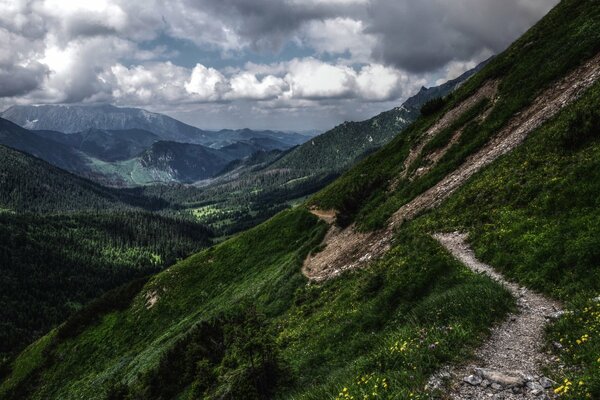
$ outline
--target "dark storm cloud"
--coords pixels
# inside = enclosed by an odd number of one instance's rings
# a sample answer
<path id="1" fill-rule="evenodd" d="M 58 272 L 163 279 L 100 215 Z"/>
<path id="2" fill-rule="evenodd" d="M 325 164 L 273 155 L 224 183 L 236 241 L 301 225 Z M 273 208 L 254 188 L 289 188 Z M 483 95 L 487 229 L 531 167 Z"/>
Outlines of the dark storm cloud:
<path id="1" fill-rule="evenodd" d="M 453 60 L 469 60 L 484 51 L 496 53 L 501 51 L 547 12 L 558 0 L 459 0 L 455 1 L 435 0 L 403 1 L 373 0 L 369 12 L 367 32 L 377 35 L 380 39 L 373 53 L 373 57 L 386 63 L 413 72 L 423 72 L 436 70 Z"/>
<path id="2" fill-rule="evenodd" d="M 23 95 L 37 89 L 41 84 L 48 71 L 42 64 L 34 63 L 28 67 L 16 66 L 12 66 L 0 67 L 0 97 L 11 97 Z"/>
<path id="3" fill-rule="evenodd" d="M 216 1 L 208 0 L 202 3 L 196 2 L 189 3 L 193 7 L 201 7 L 205 10 L 209 10 L 220 18 L 229 22 L 239 36 L 244 39 L 249 41 L 255 50 L 267 50 L 276 51 L 305 23 L 309 21 L 322 20 L 329 18 L 364 15 L 364 5 L 356 2 L 336 2 L 332 3 L 313 1 L 255 0 L 224 0 Z"/>

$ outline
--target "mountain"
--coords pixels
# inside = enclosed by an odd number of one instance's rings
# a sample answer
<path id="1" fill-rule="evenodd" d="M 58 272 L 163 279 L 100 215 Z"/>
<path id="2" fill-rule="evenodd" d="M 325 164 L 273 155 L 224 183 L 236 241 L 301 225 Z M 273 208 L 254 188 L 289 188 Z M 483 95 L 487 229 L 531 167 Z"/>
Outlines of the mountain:
<path id="1" fill-rule="evenodd" d="M 108 130 L 90 129 L 83 132 L 69 134 L 53 131 L 34 131 L 33 133 L 39 136 L 61 143 L 89 156 L 108 162 L 125 160 L 137 156 L 153 144 L 161 140 L 158 136 L 148 131 L 138 129 L 120 130 Z"/>
<path id="2" fill-rule="evenodd" d="M 235 151 L 219 150 L 213 149 L 200 145 L 196 145 L 162 141 L 153 144 L 150 148 L 141 154 L 139 158 L 139 164 L 156 181 L 166 182 L 171 181 L 190 183 L 200 180 L 210 178 L 218 173 L 230 162 L 237 158 Z"/>
<path id="3" fill-rule="evenodd" d="M 205 146 L 186 143 L 163 141 L 155 134 L 141 129 L 117 130 L 90 129 L 86 131 L 68 134 L 54 131 L 29 131 L 7 120 L 0 119 L 0 144 L 15 148 L 40 158 L 58 167 L 88 178 L 92 178 L 102 183 L 107 182 L 112 184 L 141 185 L 172 182 L 190 183 L 214 177 L 233 161 L 245 159 L 259 152 L 288 149 L 289 145 L 277 139 L 269 137 L 254 137 L 248 132 L 237 136 L 239 140 L 220 148 L 216 149 Z"/>
<path id="4" fill-rule="evenodd" d="M 321 135 L 314 138 L 290 152 L 284 157 L 273 164 L 272 168 L 277 169 L 281 168 L 296 170 L 303 170 L 337 172 L 342 171 L 364 156 L 388 143 L 400 132 L 418 118 L 422 106 L 430 100 L 447 96 L 459 87 L 473 75 L 482 69 L 490 60 L 488 59 L 455 79 L 438 86 L 430 88 L 423 88 L 415 95 L 406 100 L 401 106 L 382 113 L 368 120 L 357 122 L 346 122 Z"/>
<path id="5" fill-rule="evenodd" d="M 109 105 L 54 105 L 24 106 L 18 105 L 11 107 L 0 114 L 1 117 L 9 120 L 27 129 L 34 130 L 47 130 L 68 133 L 74 133 L 86 131 L 90 129 L 107 130 L 129 130 L 134 129 L 152 132 L 164 140 L 199 143 L 215 141 L 219 138 L 215 134 L 206 132 L 164 115 L 134 108 L 122 108 Z"/>
<path id="6" fill-rule="evenodd" d="M 15 211 L 35 211 L 39 212 L 60 211 L 70 211 L 120 209 L 129 209 L 140 207 L 154 209 L 166 206 L 160 199 L 138 196 L 133 190 L 121 190 L 108 188 L 60 169 L 42 160 L 25 153 L 0 145 L 0 208 Z"/>
<path id="7" fill-rule="evenodd" d="M 65 319 L 91 300 L 120 285 L 155 272 L 177 260 L 210 244 L 210 232 L 202 225 L 174 216 L 175 211 L 168 209 L 169 203 L 132 190 L 122 190 L 107 188 L 69 173 L 32 156 L 0 145 L 0 279 L 3 291 L 0 301 L 1 326 L 0 333 L 0 362 L 7 355 L 25 346 Z M 161 215 L 153 214 L 153 210 L 161 210 Z"/>
<path id="8" fill-rule="evenodd" d="M 142 109 L 118 107 L 106 104 L 102 105 L 45 105 L 33 106 L 19 105 L 13 106 L 2 112 L 0 116 L 30 130 L 54 131 L 66 133 L 72 133 L 85 132 L 90 130 L 111 131 L 126 131 L 139 130 L 151 132 L 156 135 L 162 140 L 205 145 L 218 148 L 242 140 L 246 140 L 254 138 L 268 138 L 280 141 L 289 147 L 302 143 L 309 138 L 305 135 L 272 131 L 255 131 L 248 129 L 236 130 L 206 131 L 189 125 L 162 114 L 150 112 Z"/>
<path id="9" fill-rule="evenodd" d="M 471 391 L 470 398 L 511 397 L 557 396 L 567 399 L 600 398 L 598 322 L 600 283 L 600 135 L 600 2 L 593 0 L 563 0 L 541 21 L 436 107 L 378 151 L 373 152 L 304 204 L 281 213 L 261 225 L 192 256 L 151 277 L 147 283 L 107 295 L 32 344 L 9 364 L 0 388 L 0 396 L 9 399 L 165 399 L 240 399 L 429 398 L 453 396 L 459 391 Z M 477 366 L 508 351 L 516 357 L 465 377 L 475 384 L 479 373 L 494 378 L 494 388 L 463 382 L 460 365 Z M 432 232 L 465 232 L 450 250 L 432 237 Z M 567 312 L 526 301 L 532 293 L 541 293 Z M 474 263 L 498 273 L 494 279 L 466 268 Z M 548 375 L 549 391 L 527 378 Z M 514 281 L 507 287 L 496 282 L 503 275 Z M 487 354 L 489 359 L 473 358 L 474 354 Z M 533 345 L 521 352 L 524 341 Z"/>
<path id="10" fill-rule="evenodd" d="M 430 88 L 422 87 L 418 93 L 407 100 L 403 105 L 407 109 L 420 111 L 421 107 L 430 100 L 437 98 L 443 98 L 457 89 L 467 80 L 472 76 L 484 68 L 494 57 L 490 57 L 476 66 L 476 67 L 467 71 L 456 78 L 448 81 L 438 86 L 432 87 Z"/>
<path id="11" fill-rule="evenodd" d="M 227 144 L 233 144 L 240 141 L 259 140 L 266 140 L 278 143 L 277 148 L 286 149 L 306 142 L 311 136 L 293 132 L 286 132 L 266 130 L 260 131 L 245 129 L 241 129 L 239 130 L 221 130 L 217 132 L 220 139 L 214 146 L 221 147 Z"/>
<path id="12" fill-rule="evenodd" d="M 7 120 L 0 118 L 0 145 L 8 146 L 28 153 L 66 170 L 73 171 L 78 171 L 85 173 L 89 171 L 85 158 L 71 147 L 37 135 Z"/>

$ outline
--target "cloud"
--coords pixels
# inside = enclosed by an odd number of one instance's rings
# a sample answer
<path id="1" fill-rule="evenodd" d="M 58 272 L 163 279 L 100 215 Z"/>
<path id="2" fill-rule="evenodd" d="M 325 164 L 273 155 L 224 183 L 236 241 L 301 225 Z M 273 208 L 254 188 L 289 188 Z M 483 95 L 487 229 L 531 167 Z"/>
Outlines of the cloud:
<path id="1" fill-rule="evenodd" d="M 16 66 L 0 67 L 0 97 L 12 97 L 26 94 L 39 87 L 49 70 L 43 65 L 37 62 L 33 62 L 26 67 L 22 66 Z"/>
<path id="2" fill-rule="evenodd" d="M 198 97 L 200 100 L 219 100 L 225 90 L 225 77 L 220 72 L 213 68 L 208 68 L 201 64 L 197 64 L 193 70 L 189 81 L 184 85 L 187 92 Z"/>
<path id="3" fill-rule="evenodd" d="M 386 101 L 407 95 L 425 81 L 413 80 L 407 75 L 395 69 L 381 65 L 366 65 L 356 69 L 342 64 L 330 64 L 314 58 L 303 58 L 281 63 L 259 65 L 253 64 L 248 66 L 249 70 L 240 70 L 225 74 L 213 68 L 198 64 L 192 70 L 167 62 L 163 62 L 127 67 L 121 64 L 115 64 L 106 72 L 100 75 L 100 81 L 112 89 L 111 96 L 117 103 L 139 105 L 177 103 L 228 102 L 242 100 L 249 100 L 262 102 L 275 101 L 278 107 L 285 103 L 297 105 L 301 102 L 314 102 L 347 98 L 361 99 L 367 101 Z"/>
<path id="4" fill-rule="evenodd" d="M 243 72 L 232 77 L 229 82 L 230 90 L 224 97 L 231 100 L 241 99 L 250 100 L 264 100 L 275 99 L 283 95 L 289 88 L 289 84 L 282 78 L 271 75 L 266 76 L 260 80 L 253 74 L 249 72 Z"/>
<path id="5" fill-rule="evenodd" d="M 484 51 L 498 53 L 546 13 L 550 8 L 556 4 L 557 0 L 462 0 L 450 1 L 436 0 L 402 1 L 374 0 L 369 9 L 369 17 L 366 32 L 377 36 L 379 40 L 372 52 L 375 58 L 388 64 L 413 72 L 424 72 L 433 71 L 442 67 L 450 61 L 468 61 Z"/>
<path id="6" fill-rule="evenodd" d="M 349 18 L 332 18 L 334 19 L 317 20 L 308 22 L 303 30 L 302 36 L 304 41 L 311 47 L 321 54 L 327 54 L 340 55 L 347 52 L 351 57 L 351 61 L 356 62 L 366 62 L 370 61 L 372 49 L 376 46 L 376 36 L 368 34 L 364 31 L 365 26 L 363 21 Z"/>
<path id="7" fill-rule="evenodd" d="M 302 120 L 331 121 L 337 118 L 356 119 L 410 95 L 421 85 L 431 85 L 456 76 L 492 53 L 500 51 L 546 12 L 558 0 L 420 0 L 146 0 L 142 2 L 122 0 L 0 0 L 0 104 L 106 102 L 174 111 L 199 107 L 227 121 L 236 111 L 238 116 L 262 115 L 266 120 L 272 112 Z"/>

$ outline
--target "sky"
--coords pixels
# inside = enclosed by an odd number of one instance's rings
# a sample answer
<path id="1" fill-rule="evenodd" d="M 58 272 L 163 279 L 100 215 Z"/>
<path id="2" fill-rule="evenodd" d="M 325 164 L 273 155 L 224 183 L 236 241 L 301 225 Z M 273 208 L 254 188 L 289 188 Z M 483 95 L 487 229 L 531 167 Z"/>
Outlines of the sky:
<path id="1" fill-rule="evenodd" d="M 53 104 L 106 103 L 143 108 L 164 113 L 204 129 L 239 128 L 295 130 L 325 130 L 347 120 L 361 120 L 398 105 L 422 86 L 432 86 L 456 77 L 490 56 L 502 51 L 551 9 L 558 0 L 142 0 L 0 0 L 0 110 L 16 104 Z"/>

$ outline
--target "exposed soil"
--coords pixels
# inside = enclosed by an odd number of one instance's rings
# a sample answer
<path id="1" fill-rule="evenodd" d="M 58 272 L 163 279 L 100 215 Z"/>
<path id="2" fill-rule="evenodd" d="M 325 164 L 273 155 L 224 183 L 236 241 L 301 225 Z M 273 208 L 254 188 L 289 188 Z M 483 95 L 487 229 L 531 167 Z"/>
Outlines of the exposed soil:
<path id="1" fill-rule="evenodd" d="M 467 235 L 455 232 L 444 234 L 436 234 L 432 236 L 457 259 L 474 272 L 484 274 L 501 284 L 517 299 L 518 313 L 512 315 L 503 323 L 493 329 L 490 338 L 476 353 L 473 363 L 456 368 L 448 374 L 450 386 L 447 396 L 452 399 L 481 399 L 485 398 L 520 399 L 539 399 L 551 393 L 550 381 L 543 377 L 539 366 L 548 365 L 552 362 L 551 356 L 543 351 L 542 346 L 544 342 L 544 328 L 549 321 L 562 313 L 560 303 L 508 281 L 490 266 L 479 261 L 467 242 Z"/>
<path id="2" fill-rule="evenodd" d="M 404 168 L 399 178 L 407 178 L 409 173 L 410 167 L 417 159 L 421 154 L 424 148 L 436 135 L 449 127 L 462 115 L 480 102 L 485 99 L 494 99 L 498 90 L 498 81 L 488 81 L 479 88 L 475 93 L 442 116 L 434 125 L 427 130 L 416 146 L 412 148 L 404 162 Z"/>
<path id="3" fill-rule="evenodd" d="M 310 280 L 319 281 L 333 277 L 349 269 L 365 266 L 371 261 L 380 257 L 391 247 L 394 228 L 428 210 L 438 206 L 475 174 L 498 158 L 519 146 L 529 134 L 577 99 L 600 78 L 600 53 L 551 86 L 540 95 L 525 109 L 514 117 L 481 149 L 466 160 L 463 164 L 432 187 L 402 207 L 391 217 L 387 228 L 376 232 L 362 233 L 356 231 L 353 225 L 343 230 L 332 225 L 323 242 L 325 247 L 322 251 L 306 258 L 302 270 Z M 492 86 L 486 90 L 493 90 Z M 441 119 L 450 118 L 445 116 Z"/>

